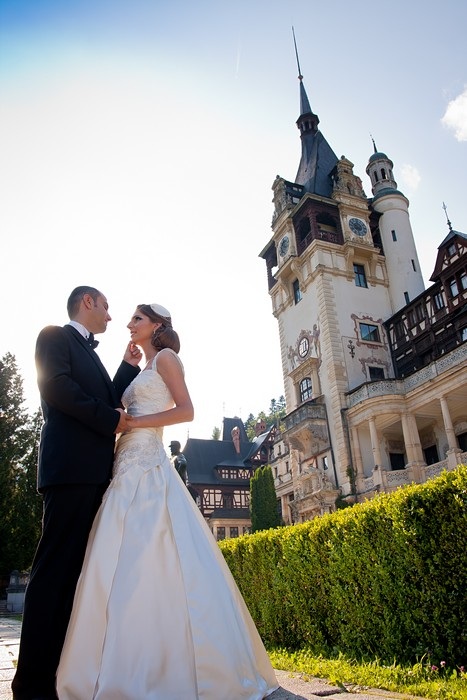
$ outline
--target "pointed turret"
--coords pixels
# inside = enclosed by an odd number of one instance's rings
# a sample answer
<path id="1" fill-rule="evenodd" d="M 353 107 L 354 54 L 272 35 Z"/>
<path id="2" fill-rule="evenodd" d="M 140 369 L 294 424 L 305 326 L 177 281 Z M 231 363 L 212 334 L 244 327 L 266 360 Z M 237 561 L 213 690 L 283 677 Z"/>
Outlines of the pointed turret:
<path id="1" fill-rule="evenodd" d="M 370 156 L 366 171 L 371 180 L 373 196 L 371 203 L 372 208 L 380 215 L 378 225 L 385 257 L 389 283 L 389 292 L 392 308 L 394 313 L 403 307 L 425 290 L 408 211 L 409 201 L 403 193 L 399 191 L 392 171 L 393 163 L 386 154 L 377 150 L 374 140 L 372 138 L 374 153 Z"/>
<path id="2" fill-rule="evenodd" d="M 386 154 L 377 150 L 374 139 L 372 137 L 374 152 L 370 158 L 366 170 L 372 184 L 372 191 L 375 198 L 381 195 L 387 194 L 391 191 L 397 192 L 397 183 L 394 178 L 392 169 L 393 163 Z"/>
<path id="3" fill-rule="evenodd" d="M 331 172 L 337 163 L 338 159 L 322 134 L 318 129 L 319 117 L 312 111 L 303 82 L 294 33 L 294 40 L 300 84 L 300 115 L 296 123 L 301 135 L 302 147 L 301 159 L 295 180 L 296 184 L 302 185 L 307 192 L 331 198 L 333 187 L 331 176 Z"/>

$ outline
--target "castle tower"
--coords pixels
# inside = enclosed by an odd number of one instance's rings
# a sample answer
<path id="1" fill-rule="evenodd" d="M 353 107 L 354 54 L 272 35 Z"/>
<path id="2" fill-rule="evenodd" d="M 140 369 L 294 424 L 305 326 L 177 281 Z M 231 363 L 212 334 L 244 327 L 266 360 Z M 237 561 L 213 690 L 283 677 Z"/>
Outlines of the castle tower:
<path id="1" fill-rule="evenodd" d="M 379 219 L 379 229 L 382 247 L 385 257 L 389 283 L 389 289 L 393 314 L 423 292 L 424 288 L 423 280 L 410 222 L 408 211 L 409 201 L 398 189 L 392 172 L 393 164 L 386 154 L 378 151 L 373 140 L 374 152 L 370 158 L 366 170 L 372 184 L 373 197 L 371 205 L 375 212 L 381 215 Z"/>
<path id="2" fill-rule="evenodd" d="M 413 295 L 422 282 L 420 273 L 413 270 L 413 283 L 407 265 L 400 271 L 393 249 L 390 267 L 384 254 L 394 227 L 400 240 L 397 256 L 409 256 L 408 265 L 419 268 L 407 211 L 408 201 L 397 189 L 392 174 L 392 163 L 384 156 L 387 176 L 383 183 L 381 175 L 382 162 L 373 157 L 376 208 L 365 194 L 360 178 L 353 174 L 353 163 L 344 156 L 338 159 L 319 128 L 319 118 L 311 109 L 299 67 L 300 95 L 300 114 L 297 123 L 301 140 L 301 157 L 295 181 L 291 182 L 278 176 L 273 184 L 273 236 L 261 253 L 267 264 L 269 290 L 274 314 L 278 321 L 287 412 L 284 436 L 287 448 L 294 452 L 292 462 L 299 464 L 302 475 L 327 474 L 328 499 L 334 503 L 338 491 L 348 495 L 352 488 L 348 467 L 351 462 L 349 437 L 345 416 L 346 394 L 365 382 L 394 377 L 390 349 L 383 323 L 404 303 L 403 290 Z M 301 517 L 308 517 L 304 502 Z"/>

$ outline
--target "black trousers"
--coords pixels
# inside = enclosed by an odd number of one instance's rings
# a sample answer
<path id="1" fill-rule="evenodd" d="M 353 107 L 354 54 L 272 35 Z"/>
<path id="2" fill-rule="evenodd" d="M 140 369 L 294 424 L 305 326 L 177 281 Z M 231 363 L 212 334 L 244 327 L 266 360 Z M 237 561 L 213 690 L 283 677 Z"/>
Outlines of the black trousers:
<path id="1" fill-rule="evenodd" d="M 48 487 L 43 494 L 44 506 L 42 535 L 35 555 L 28 586 L 26 591 L 17 671 L 12 683 L 13 700 L 31 700 L 38 697 L 56 698 L 55 677 L 71 611 L 76 584 L 81 570 L 90 529 L 107 485 L 76 484 Z"/>

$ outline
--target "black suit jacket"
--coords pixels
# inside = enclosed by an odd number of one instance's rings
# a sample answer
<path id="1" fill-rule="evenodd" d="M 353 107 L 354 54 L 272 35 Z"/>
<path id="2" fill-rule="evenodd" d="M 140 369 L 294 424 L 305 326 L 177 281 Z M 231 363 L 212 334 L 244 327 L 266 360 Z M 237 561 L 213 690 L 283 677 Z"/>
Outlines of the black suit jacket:
<path id="1" fill-rule="evenodd" d="M 120 406 L 121 394 L 140 370 L 122 361 L 113 383 L 97 354 L 79 332 L 71 324 L 63 327 L 49 326 L 42 330 L 38 337 L 36 347 L 36 363 L 44 424 L 42 430 L 39 450 L 38 481 L 39 490 L 52 485 L 78 483 L 100 484 L 109 481 L 111 474 L 115 440 L 115 431 L 120 416 L 114 409 Z"/>

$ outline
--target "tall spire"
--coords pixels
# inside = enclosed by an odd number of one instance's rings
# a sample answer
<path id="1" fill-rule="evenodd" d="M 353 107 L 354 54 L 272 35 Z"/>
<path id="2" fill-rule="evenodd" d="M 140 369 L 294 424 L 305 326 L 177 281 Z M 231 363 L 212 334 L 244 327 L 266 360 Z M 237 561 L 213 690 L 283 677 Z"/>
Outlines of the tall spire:
<path id="1" fill-rule="evenodd" d="M 444 209 L 447 222 L 449 229 L 450 233 L 452 230 L 452 225 L 449 219 L 447 211 L 447 207 L 445 203 L 443 202 L 442 208 Z"/>
<path id="2" fill-rule="evenodd" d="M 303 84 L 303 77 L 300 66 L 295 34 L 294 28 L 292 25 L 292 29 L 294 44 L 296 58 L 298 71 L 298 78 L 300 82 L 300 116 L 308 115 L 312 115 L 316 120 L 316 127 L 319 122 L 319 118 L 313 114 L 309 101 L 305 88 Z"/>
<path id="3" fill-rule="evenodd" d="M 303 186 L 305 191 L 318 194 L 323 196 L 330 197 L 332 192 L 332 183 L 330 175 L 338 160 L 322 134 L 318 129 L 319 117 L 312 111 L 303 82 L 303 76 L 301 71 L 294 28 L 292 25 L 292 30 L 300 84 L 300 115 L 296 123 L 301 135 L 302 147 L 301 158 L 295 182 Z"/>

